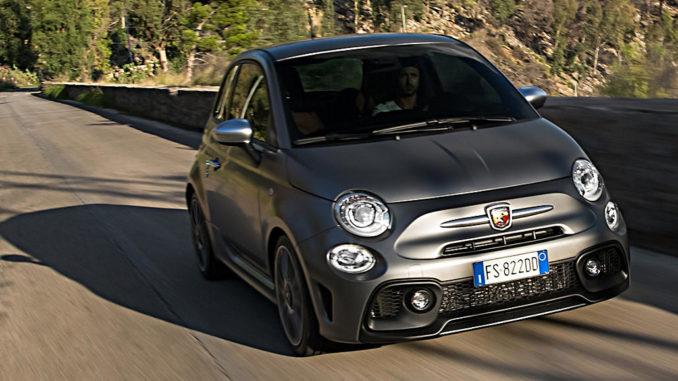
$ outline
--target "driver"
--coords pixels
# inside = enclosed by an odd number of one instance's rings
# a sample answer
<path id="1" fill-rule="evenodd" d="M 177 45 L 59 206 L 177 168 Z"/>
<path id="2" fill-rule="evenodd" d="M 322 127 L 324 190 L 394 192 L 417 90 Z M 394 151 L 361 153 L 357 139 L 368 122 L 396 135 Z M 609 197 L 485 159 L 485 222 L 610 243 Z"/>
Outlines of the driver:
<path id="1" fill-rule="evenodd" d="M 372 116 L 380 113 L 401 110 L 411 110 L 421 107 L 417 99 L 420 81 L 420 71 L 417 65 L 411 64 L 406 64 L 400 68 L 397 78 L 397 89 L 396 96 L 391 100 L 380 103 L 376 105 L 372 112 Z"/>

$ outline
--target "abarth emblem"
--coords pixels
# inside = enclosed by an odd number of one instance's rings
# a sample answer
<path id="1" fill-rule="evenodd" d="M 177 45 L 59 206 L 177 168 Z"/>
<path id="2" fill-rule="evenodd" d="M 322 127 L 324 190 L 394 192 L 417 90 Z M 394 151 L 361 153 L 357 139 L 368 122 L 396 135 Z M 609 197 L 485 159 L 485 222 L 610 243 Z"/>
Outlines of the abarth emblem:
<path id="1" fill-rule="evenodd" d="M 487 207 L 486 208 L 487 215 L 489 219 L 491 227 L 496 230 L 502 231 L 507 229 L 511 226 L 512 220 L 512 216 L 510 204 L 506 203 L 501 203 L 499 204 L 494 204 Z"/>

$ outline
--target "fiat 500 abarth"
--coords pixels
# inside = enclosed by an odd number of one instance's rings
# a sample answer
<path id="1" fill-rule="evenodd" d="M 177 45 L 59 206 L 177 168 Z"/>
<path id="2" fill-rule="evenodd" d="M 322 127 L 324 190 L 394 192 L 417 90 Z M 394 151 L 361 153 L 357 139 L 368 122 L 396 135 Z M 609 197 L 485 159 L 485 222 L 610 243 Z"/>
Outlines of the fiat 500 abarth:
<path id="1" fill-rule="evenodd" d="M 200 270 L 208 279 L 234 271 L 277 305 L 285 335 L 297 354 L 310 354 L 331 342 L 378 344 L 439 336 L 575 308 L 616 296 L 629 285 L 629 254 L 626 225 L 601 176 L 579 145 L 563 130 L 541 117 L 536 110 L 546 101 L 546 93 L 535 87 L 515 88 L 489 61 L 465 44 L 449 37 L 410 34 L 380 34 L 312 40 L 250 51 L 239 55 L 227 69 L 188 181 L 186 195 Z"/>

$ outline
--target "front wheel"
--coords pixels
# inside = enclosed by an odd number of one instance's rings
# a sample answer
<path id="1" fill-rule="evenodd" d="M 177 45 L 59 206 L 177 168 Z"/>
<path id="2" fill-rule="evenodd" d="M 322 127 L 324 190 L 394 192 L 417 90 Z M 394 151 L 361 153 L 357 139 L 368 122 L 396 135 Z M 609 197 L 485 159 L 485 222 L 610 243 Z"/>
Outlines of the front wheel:
<path id="1" fill-rule="evenodd" d="M 302 270 L 293 248 L 288 238 L 283 236 L 277 242 L 275 253 L 275 283 L 276 297 L 280 320 L 286 336 L 296 355 L 303 356 L 318 354 L 327 346 L 327 342 L 319 334 L 317 321 L 309 295 Z"/>
<path id="2" fill-rule="evenodd" d="M 191 201 L 189 210 L 191 226 L 192 240 L 195 252 L 196 252 L 200 271 L 205 278 L 209 280 L 217 280 L 225 277 L 229 272 L 226 266 L 217 259 L 214 255 L 204 215 L 197 196 L 193 194 Z"/>

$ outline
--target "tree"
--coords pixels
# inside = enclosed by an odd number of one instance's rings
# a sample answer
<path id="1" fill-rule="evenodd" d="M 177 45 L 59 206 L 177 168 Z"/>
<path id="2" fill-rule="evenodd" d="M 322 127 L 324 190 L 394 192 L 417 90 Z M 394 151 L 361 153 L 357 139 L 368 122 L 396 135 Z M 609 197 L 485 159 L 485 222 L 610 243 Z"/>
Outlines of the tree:
<path id="1" fill-rule="evenodd" d="M 508 18 L 512 16 L 515 10 L 515 0 L 490 0 L 490 7 L 492 15 L 499 25 L 503 24 Z"/>
<path id="2" fill-rule="evenodd" d="M 635 25 L 633 19 L 635 8 L 630 4 L 629 0 L 607 0 L 603 7 L 603 16 L 600 24 L 601 42 L 606 43 L 617 50 L 619 62 L 622 62 L 623 58 L 621 53 L 621 49 L 623 45 L 625 36 L 633 31 Z"/>
<path id="3" fill-rule="evenodd" d="M 305 21 L 307 17 L 303 2 L 296 0 L 261 0 L 265 8 L 264 12 L 262 42 L 270 44 L 306 39 L 311 35 L 306 28 L 307 23 Z"/>
<path id="4" fill-rule="evenodd" d="M 321 32 L 322 36 L 330 36 L 336 34 L 337 28 L 335 22 L 335 9 L 333 0 L 322 0 L 322 8 L 323 14 L 321 23 Z"/>
<path id="5" fill-rule="evenodd" d="M 159 60 L 162 71 L 166 72 L 168 68 L 167 47 L 172 44 L 178 42 L 180 38 L 180 30 L 181 14 L 189 8 L 189 3 L 185 0 L 131 0 L 130 21 L 130 32 L 137 38 L 149 44 L 158 55 Z"/>
<path id="6" fill-rule="evenodd" d="M 91 0 L 32 0 L 31 17 L 32 41 L 33 47 L 37 53 L 36 67 L 48 75 L 55 75 L 65 73 L 72 79 L 79 77 L 86 77 L 87 69 L 87 51 L 95 25 L 92 11 L 93 5 Z"/>
<path id="7" fill-rule="evenodd" d="M 257 35 L 253 27 L 255 4 L 253 0 L 222 0 L 218 1 L 209 1 L 204 4 L 197 2 L 192 5 L 190 9 L 182 20 L 181 50 L 186 54 L 186 80 L 191 80 L 195 62 L 199 55 L 215 53 L 225 51 L 231 54 L 237 54 L 244 48 L 248 48 L 256 41 Z"/>
<path id="8" fill-rule="evenodd" d="M 416 0 L 372 0 L 371 4 L 375 31 L 402 31 L 402 13 L 404 9 L 407 18 L 413 18 L 416 20 L 420 20 L 425 10 L 424 2 Z"/>
<path id="9" fill-rule="evenodd" d="M 32 31 L 29 11 L 31 7 L 29 0 L 5 0 L 0 3 L 0 64 L 10 65 L 15 65 L 21 69 L 27 69 L 32 67 L 35 61 L 36 57 L 31 43 L 32 39 Z"/>
<path id="10" fill-rule="evenodd" d="M 92 33 L 88 38 L 85 61 L 85 77 L 90 77 L 95 80 L 99 79 L 104 73 L 110 71 L 111 41 L 108 37 L 108 32 L 110 25 L 110 12 L 108 0 L 91 0 Z"/>
<path id="11" fill-rule="evenodd" d="M 555 34 L 555 42 L 554 51 L 558 50 L 561 41 L 560 36 L 565 26 L 575 18 L 579 5 L 577 0 L 553 0 L 553 25 L 552 27 Z"/>

